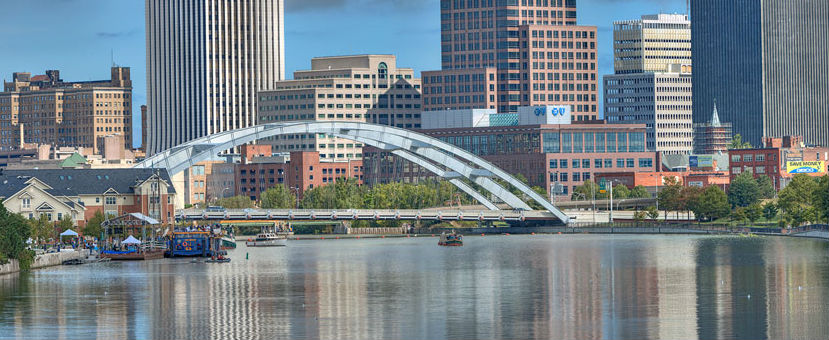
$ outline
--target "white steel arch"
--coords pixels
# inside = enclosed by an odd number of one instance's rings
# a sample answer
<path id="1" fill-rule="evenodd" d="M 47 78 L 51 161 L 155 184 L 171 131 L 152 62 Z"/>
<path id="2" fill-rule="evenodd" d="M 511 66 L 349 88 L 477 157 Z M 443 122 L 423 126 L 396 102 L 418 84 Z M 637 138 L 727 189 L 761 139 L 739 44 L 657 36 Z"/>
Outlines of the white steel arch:
<path id="1" fill-rule="evenodd" d="M 477 156 L 460 148 L 431 137 L 412 131 L 388 126 L 353 122 L 311 122 L 298 122 L 265 124 L 218 133 L 199 138 L 154 155 L 135 165 L 136 168 L 146 168 L 163 167 L 172 175 L 182 171 L 201 161 L 206 160 L 220 152 L 265 138 L 279 135 L 320 133 L 353 140 L 387 151 L 410 161 L 447 180 L 493 211 L 499 208 L 480 193 L 461 180 L 465 178 L 471 181 L 515 209 L 531 210 L 528 205 L 492 179 L 497 178 L 516 188 L 550 212 L 563 222 L 568 224 L 569 218 L 544 198 L 506 172 Z"/>

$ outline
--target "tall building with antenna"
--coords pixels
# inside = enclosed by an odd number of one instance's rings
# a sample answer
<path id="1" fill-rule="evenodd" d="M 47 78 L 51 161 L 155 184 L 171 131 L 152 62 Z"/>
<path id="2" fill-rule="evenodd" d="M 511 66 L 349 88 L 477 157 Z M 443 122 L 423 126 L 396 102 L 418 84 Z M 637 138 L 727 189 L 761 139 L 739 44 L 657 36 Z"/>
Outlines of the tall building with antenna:
<path id="1" fill-rule="evenodd" d="M 219 132 L 251 126 L 257 122 L 257 91 L 272 89 L 276 82 L 284 79 L 284 0 L 145 0 L 147 67 L 148 155 L 157 153 L 196 138 Z"/>

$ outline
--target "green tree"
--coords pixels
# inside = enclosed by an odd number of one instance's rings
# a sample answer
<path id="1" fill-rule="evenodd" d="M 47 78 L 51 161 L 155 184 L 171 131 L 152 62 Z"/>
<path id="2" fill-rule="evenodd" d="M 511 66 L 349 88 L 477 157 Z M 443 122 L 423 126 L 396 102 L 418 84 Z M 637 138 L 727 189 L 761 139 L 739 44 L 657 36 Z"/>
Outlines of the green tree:
<path id="1" fill-rule="evenodd" d="M 613 187 L 613 198 L 616 199 L 625 199 L 629 197 L 630 193 L 630 189 L 626 186 L 622 184 L 619 184 Z"/>
<path id="2" fill-rule="evenodd" d="M 646 208 L 646 213 L 647 211 L 648 217 L 652 220 L 657 220 L 659 216 L 659 212 L 656 208 L 655 206 L 650 206 Z"/>
<path id="3" fill-rule="evenodd" d="M 74 227 L 74 222 L 71 218 L 70 216 L 64 216 L 56 225 L 59 231 L 63 231 L 67 229 L 73 229 Z"/>
<path id="4" fill-rule="evenodd" d="M 106 220 L 106 216 L 99 210 L 95 212 L 92 218 L 89 219 L 83 229 L 83 234 L 88 236 L 92 236 L 98 238 L 100 238 L 103 231 L 101 224 Z"/>
<path id="5" fill-rule="evenodd" d="M 286 185 L 277 185 L 261 193 L 260 197 L 261 203 L 261 208 L 266 209 L 289 209 L 294 207 L 296 202 L 295 196 Z"/>
<path id="6" fill-rule="evenodd" d="M 27 249 L 27 242 L 31 235 L 31 226 L 21 215 L 9 212 L 4 205 L 0 204 L 0 262 L 4 262 L 7 259 L 17 259 L 21 270 L 28 270 L 34 258 L 34 254 L 31 250 Z"/>
<path id="7" fill-rule="evenodd" d="M 727 195 L 717 186 L 709 186 L 702 191 L 702 193 L 691 202 L 690 207 L 694 213 L 696 218 L 701 221 L 709 220 L 713 220 L 727 216 L 730 211 Z"/>
<path id="8" fill-rule="evenodd" d="M 737 207 L 731 212 L 731 216 L 732 220 L 736 221 L 740 224 L 745 224 L 745 220 L 747 219 L 746 208 L 742 207 Z"/>
<path id="9" fill-rule="evenodd" d="M 665 216 L 667 216 L 667 212 L 672 211 L 679 211 L 682 187 L 678 182 L 675 177 L 665 177 L 665 184 L 659 191 L 657 199 L 660 207 L 666 212 Z"/>
<path id="10" fill-rule="evenodd" d="M 45 214 L 41 214 L 38 218 L 35 218 L 27 220 L 29 224 L 31 232 L 31 237 L 40 244 L 56 237 L 55 228 L 54 224 L 49 220 Z"/>
<path id="11" fill-rule="evenodd" d="M 763 207 L 760 202 L 756 202 L 745 208 L 745 214 L 747 219 L 753 224 L 763 216 Z"/>
<path id="12" fill-rule="evenodd" d="M 581 185 L 576 187 L 573 192 L 571 199 L 576 200 L 591 200 L 595 197 L 598 197 L 599 192 L 599 188 L 597 184 L 590 180 L 588 180 Z"/>
<path id="13" fill-rule="evenodd" d="M 818 219 L 824 222 L 829 222 L 829 175 L 825 175 L 818 180 L 817 188 L 814 193 L 813 204 L 815 208 L 818 215 Z"/>
<path id="14" fill-rule="evenodd" d="M 817 220 L 817 210 L 813 205 L 816 190 L 818 189 L 818 183 L 811 177 L 805 174 L 796 174 L 785 188 L 778 193 L 778 205 L 783 218 L 788 222 L 790 226 L 799 226 L 806 222 Z"/>
<path id="15" fill-rule="evenodd" d="M 731 142 L 729 149 L 748 149 L 753 148 L 751 144 L 747 142 L 743 142 L 742 137 L 740 134 L 735 134 Z"/>
<path id="16" fill-rule="evenodd" d="M 775 218 L 778 214 L 778 208 L 776 204 L 772 202 L 769 202 L 764 205 L 763 206 L 762 211 L 763 217 L 767 220 L 771 220 Z"/>
<path id="17" fill-rule="evenodd" d="M 757 202 L 760 197 L 760 191 L 758 183 L 753 177 L 752 173 L 748 172 L 743 172 L 738 175 L 735 178 L 731 183 L 728 193 L 728 200 L 732 207 L 746 207 Z"/>
<path id="18" fill-rule="evenodd" d="M 637 185 L 631 190 L 629 194 L 629 198 L 651 198 L 652 196 L 643 185 Z"/>
<path id="19" fill-rule="evenodd" d="M 634 214 L 634 219 L 636 222 L 640 222 L 644 221 L 647 217 L 648 216 L 648 212 L 643 210 L 639 211 L 636 211 Z"/>
<path id="20" fill-rule="evenodd" d="M 254 208 L 254 203 L 249 197 L 239 195 L 241 196 L 236 196 L 218 199 L 214 204 L 214 205 L 223 207 L 227 209 L 237 209 Z"/>
<path id="21" fill-rule="evenodd" d="M 756 179 L 758 187 L 759 198 L 764 199 L 770 199 L 775 197 L 776 191 L 773 184 L 772 180 L 769 176 L 765 175 L 761 175 Z"/>
<path id="22" fill-rule="evenodd" d="M 682 187 L 680 191 L 680 195 L 677 204 L 676 210 L 689 212 L 693 211 L 693 206 L 699 202 L 699 198 L 702 194 L 704 190 L 703 188 L 694 186 L 689 186 L 687 187 Z"/>

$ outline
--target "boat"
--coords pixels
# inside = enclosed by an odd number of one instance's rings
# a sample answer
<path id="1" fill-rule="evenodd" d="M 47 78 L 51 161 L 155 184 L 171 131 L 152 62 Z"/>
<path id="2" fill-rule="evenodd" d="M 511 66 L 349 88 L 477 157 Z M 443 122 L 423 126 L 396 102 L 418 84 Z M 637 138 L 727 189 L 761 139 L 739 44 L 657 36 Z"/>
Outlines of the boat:
<path id="1" fill-rule="evenodd" d="M 225 250 L 230 249 L 235 249 L 236 247 L 236 242 L 234 238 L 231 236 L 225 235 L 221 237 L 221 249 Z"/>
<path id="2" fill-rule="evenodd" d="M 124 260 L 128 261 L 133 260 L 145 260 L 160 259 L 164 257 L 165 250 L 161 249 L 148 249 L 144 250 L 138 250 L 116 251 L 105 250 L 101 252 L 100 257 L 109 259 L 114 260 Z"/>
<path id="3" fill-rule="evenodd" d="M 231 261 L 230 258 L 218 258 L 216 259 L 212 259 L 206 260 L 203 262 L 208 263 L 228 263 Z"/>
<path id="4" fill-rule="evenodd" d="M 441 233 L 440 238 L 438 245 L 441 246 L 463 246 L 463 236 L 455 233 L 453 230 L 452 232 L 448 234 L 445 232 Z"/>
<path id="5" fill-rule="evenodd" d="M 278 235 L 272 232 L 264 232 L 257 235 L 256 238 L 250 239 L 247 240 L 246 245 L 249 247 L 262 247 L 283 246 L 287 246 L 287 237 Z"/>

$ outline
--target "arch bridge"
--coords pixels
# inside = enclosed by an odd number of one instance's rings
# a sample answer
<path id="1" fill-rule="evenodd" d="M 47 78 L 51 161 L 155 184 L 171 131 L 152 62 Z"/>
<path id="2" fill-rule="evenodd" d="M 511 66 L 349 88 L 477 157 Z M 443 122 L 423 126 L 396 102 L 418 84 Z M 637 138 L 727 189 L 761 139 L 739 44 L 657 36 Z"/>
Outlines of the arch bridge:
<path id="1" fill-rule="evenodd" d="M 382 125 L 353 122 L 323 122 L 309 121 L 305 122 L 273 123 L 259 125 L 217 133 L 196 139 L 156 154 L 135 165 L 136 168 L 166 168 L 171 176 L 185 170 L 199 162 L 207 160 L 224 151 L 265 138 L 282 135 L 299 134 L 326 134 L 331 136 L 353 140 L 393 154 L 416 164 L 448 181 L 492 211 L 500 209 L 478 189 L 481 189 L 502 201 L 516 211 L 531 210 L 530 205 L 494 180 L 497 179 L 517 189 L 527 198 L 539 204 L 550 218 L 565 224 L 569 222 L 569 217 L 563 213 L 542 196 L 535 192 L 528 186 L 489 162 L 465 150 L 437 139 L 413 131 Z M 466 182 L 475 183 L 475 188 Z"/>

